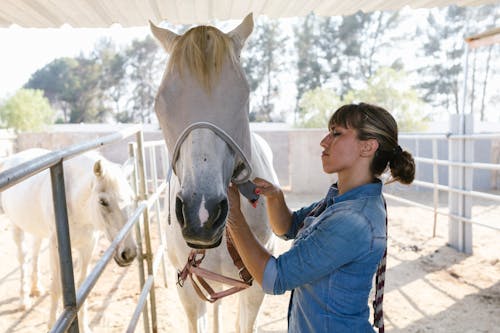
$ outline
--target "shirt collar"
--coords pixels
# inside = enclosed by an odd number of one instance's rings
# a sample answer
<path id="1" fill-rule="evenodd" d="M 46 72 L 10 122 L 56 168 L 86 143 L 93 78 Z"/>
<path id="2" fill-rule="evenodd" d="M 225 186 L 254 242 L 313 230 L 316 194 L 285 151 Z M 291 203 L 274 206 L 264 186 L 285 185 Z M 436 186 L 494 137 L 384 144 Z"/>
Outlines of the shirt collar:
<path id="1" fill-rule="evenodd" d="M 362 197 L 375 196 L 380 195 L 382 191 L 382 183 L 378 178 L 374 182 L 360 186 L 350 190 L 342 195 L 339 195 L 337 184 L 337 182 L 330 187 L 326 196 L 327 206 L 328 206 L 334 202 L 340 202 L 354 199 Z"/>

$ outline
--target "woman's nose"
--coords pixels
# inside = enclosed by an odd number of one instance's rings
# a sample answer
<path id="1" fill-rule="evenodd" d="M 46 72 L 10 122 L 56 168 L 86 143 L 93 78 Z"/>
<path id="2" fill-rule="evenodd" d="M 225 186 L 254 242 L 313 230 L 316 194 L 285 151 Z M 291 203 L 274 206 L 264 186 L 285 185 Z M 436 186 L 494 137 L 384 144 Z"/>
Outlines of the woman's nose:
<path id="1" fill-rule="evenodd" d="M 327 133 L 321 141 L 320 144 L 321 147 L 326 148 L 330 143 L 330 133 L 329 133 L 328 134 Z"/>

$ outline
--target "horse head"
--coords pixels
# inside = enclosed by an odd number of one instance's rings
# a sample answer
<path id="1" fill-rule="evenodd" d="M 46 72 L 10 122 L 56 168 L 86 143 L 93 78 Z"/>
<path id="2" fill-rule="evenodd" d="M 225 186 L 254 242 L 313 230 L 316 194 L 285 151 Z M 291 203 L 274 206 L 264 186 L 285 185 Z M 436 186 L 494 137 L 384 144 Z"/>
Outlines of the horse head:
<path id="1" fill-rule="evenodd" d="M 96 220 L 100 221 L 101 227 L 104 231 L 109 241 L 112 242 L 122 228 L 127 222 L 131 212 L 134 197 L 133 192 L 122 169 L 117 165 L 108 161 L 103 159 L 99 159 L 94 164 L 93 170 L 95 178 L 93 184 L 91 198 L 92 211 L 96 213 Z M 114 259 L 117 264 L 122 267 L 130 265 L 137 255 L 137 246 L 133 237 L 130 233 L 119 245 L 114 255 Z"/>
<path id="2" fill-rule="evenodd" d="M 249 87 L 239 60 L 239 55 L 245 41 L 253 30 L 253 19 L 251 13 L 233 30 L 228 33 L 224 33 L 214 27 L 200 26 L 191 29 L 181 36 L 167 29 L 160 28 L 151 23 L 152 33 L 170 56 L 168 65 L 159 88 L 155 103 L 155 110 L 163 132 L 168 149 L 172 155 L 174 171 L 180 183 L 180 189 L 176 197 L 175 212 L 186 243 L 192 248 L 212 248 L 218 246 L 221 242 L 228 210 L 227 188 L 232 178 L 242 169 L 241 162 L 250 156 L 250 135 L 248 115 L 249 101 Z M 234 146 L 228 145 L 228 140 L 236 143 L 243 155 L 235 151 Z M 202 122 L 203 126 L 196 126 Z"/>

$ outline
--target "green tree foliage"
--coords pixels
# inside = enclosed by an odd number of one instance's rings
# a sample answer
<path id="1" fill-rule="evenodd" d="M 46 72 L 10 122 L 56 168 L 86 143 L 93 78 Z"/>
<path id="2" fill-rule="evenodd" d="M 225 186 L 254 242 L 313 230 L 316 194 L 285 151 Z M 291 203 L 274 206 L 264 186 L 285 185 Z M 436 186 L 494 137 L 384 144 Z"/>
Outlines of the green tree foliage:
<path id="1" fill-rule="evenodd" d="M 427 123 L 430 119 L 429 113 L 426 109 L 425 103 L 418 97 L 417 91 L 410 87 L 407 82 L 408 82 L 407 74 L 402 71 L 397 71 L 391 68 L 381 68 L 368 80 L 365 89 L 354 90 L 350 91 L 345 97 L 345 103 L 356 103 L 363 102 L 378 105 L 389 111 L 394 117 L 398 123 L 399 132 L 415 132 L 425 130 Z"/>
<path id="2" fill-rule="evenodd" d="M 311 90 L 304 93 L 299 103 L 299 115 L 295 125 L 296 127 L 311 128 L 326 128 L 329 118 L 337 108 L 341 106 L 341 102 L 339 97 L 334 90 L 324 88 L 318 88 Z"/>
<path id="3" fill-rule="evenodd" d="M 341 63 L 336 74 L 340 82 L 339 93 L 343 97 L 347 91 L 349 91 L 372 76 L 381 65 L 380 63 L 386 55 L 387 51 L 398 37 L 391 36 L 391 32 L 396 30 L 400 21 L 399 12 L 387 12 L 379 11 L 370 13 L 358 12 L 352 15 L 343 17 L 338 30 L 339 51 L 338 55 Z"/>
<path id="4" fill-rule="evenodd" d="M 52 124 L 55 113 L 50 104 L 48 99 L 44 95 L 43 91 L 30 89 L 20 89 L 15 94 L 0 105 L 0 118 L 3 127 L 12 128 L 19 132 L 28 131 L 35 131 L 42 130 L 45 125 Z"/>
<path id="5" fill-rule="evenodd" d="M 76 123 L 85 122 L 107 122 L 113 117 L 115 121 L 132 122 L 151 122 L 152 108 L 159 74 L 158 47 L 150 36 L 142 40 L 134 40 L 125 52 L 119 52 L 111 41 L 105 39 L 98 41 L 93 52 L 88 56 L 81 55 L 75 58 L 58 58 L 34 73 L 26 84 L 25 88 L 42 89 L 54 107 L 62 111 L 63 117 L 62 122 Z"/>
<path id="6" fill-rule="evenodd" d="M 76 58 L 62 58 L 56 59 L 44 67 L 33 74 L 25 87 L 31 89 L 41 89 L 53 104 L 58 107 L 63 111 L 64 122 L 76 123 L 85 122 L 97 122 L 102 120 L 99 116 L 99 112 L 101 92 L 99 84 L 101 66 L 97 62 L 95 58 L 87 58 L 82 55 Z"/>
<path id="7" fill-rule="evenodd" d="M 273 120 L 271 116 L 274 110 L 274 105 L 276 98 L 280 93 L 280 86 L 278 76 L 283 69 L 285 49 L 285 45 L 287 38 L 283 36 L 282 28 L 278 21 L 259 19 L 251 36 L 247 42 L 247 45 L 242 53 L 242 64 L 248 80 L 251 92 L 259 92 L 255 96 L 261 97 L 253 105 L 250 115 L 251 121 L 264 121 L 269 122 Z"/>
<path id="8" fill-rule="evenodd" d="M 108 39 L 101 39 L 98 43 L 92 56 L 100 67 L 99 88 L 99 98 L 101 102 L 99 108 L 99 119 L 106 120 L 107 117 L 111 117 L 118 121 L 121 113 L 121 107 L 127 94 L 126 58 L 122 52 L 117 51 L 116 46 Z"/>
<path id="9" fill-rule="evenodd" d="M 426 109 L 425 105 L 418 96 L 416 91 L 407 84 L 408 80 L 406 72 L 401 71 L 397 71 L 391 68 L 383 67 L 378 70 L 367 82 L 364 88 L 347 92 L 343 100 L 340 97 L 336 92 L 330 89 L 322 88 L 318 88 L 309 91 L 304 94 L 299 103 L 300 107 L 299 119 L 296 123 L 296 127 L 303 127 L 324 128 L 333 112 L 342 105 L 352 103 L 358 103 L 363 102 L 378 105 L 387 109 L 394 116 L 398 123 L 399 130 L 403 132 L 410 132 L 421 131 L 425 129 L 427 123 L 430 119 L 429 113 Z"/>
<path id="10" fill-rule="evenodd" d="M 30 80 L 23 86 L 28 89 L 39 89 L 44 91 L 44 95 L 48 98 L 51 104 L 57 109 L 61 110 L 63 114 L 63 122 L 69 122 L 69 116 L 72 106 L 72 97 L 71 88 L 74 84 L 74 70 L 78 65 L 77 60 L 72 58 L 57 58 L 32 74 Z"/>
<path id="11" fill-rule="evenodd" d="M 310 14 L 299 24 L 294 27 L 295 37 L 295 47 L 297 54 L 297 100 L 301 99 L 303 93 L 314 88 L 327 86 L 335 90 L 342 97 L 349 91 L 373 75 L 380 65 L 380 59 L 390 46 L 392 40 L 399 38 L 394 36 L 389 37 L 391 33 L 396 30 L 400 21 L 399 12 L 383 12 L 365 13 L 359 12 L 349 16 L 321 18 Z"/>
<path id="12" fill-rule="evenodd" d="M 457 113 L 460 111 L 459 98 L 459 76 L 462 72 L 463 66 L 464 45 L 463 38 L 468 28 L 469 17 L 467 8 L 454 6 L 450 6 L 443 9 L 431 11 L 427 19 L 428 24 L 426 28 L 426 33 L 427 41 L 423 44 L 424 55 L 427 59 L 427 64 L 421 67 L 418 71 L 421 76 L 420 79 L 421 83 L 417 85 L 423 93 L 423 100 L 435 106 L 439 106 L 443 107 L 449 111 Z"/>
<path id="13" fill-rule="evenodd" d="M 297 77 L 296 81 L 297 93 L 296 99 L 298 109 L 300 110 L 300 101 L 304 93 L 307 91 L 313 90 L 322 86 L 325 80 L 325 74 L 327 74 L 321 62 L 321 45 L 320 20 L 313 13 L 303 18 L 301 23 L 297 24 L 294 28 L 295 40 L 295 47 L 297 58 Z M 328 37 L 333 38 L 333 34 Z M 332 43 L 332 47 L 337 44 Z"/>
<path id="14" fill-rule="evenodd" d="M 488 99 L 493 99 L 495 96 L 488 96 L 489 80 L 491 74 L 495 69 L 494 62 L 500 55 L 500 47 L 492 44 L 488 46 L 476 48 L 472 51 L 471 59 L 472 58 L 470 86 L 468 98 L 470 105 L 470 109 L 472 113 L 479 113 L 481 121 L 486 121 L 486 116 L 485 111 L 488 103 Z M 474 19 L 475 22 L 481 22 L 480 26 L 471 27 L 475 34 L 500 26 L 500 4 L 492 4 L 479 7 L 475 10 Z M 500 91 L 496 89 L 498 97 Z"/>
<path id="15" fill-rule="evenodd" d="M 152 37 L 148 36 L 142 40 L 134 40 L 126 52 L 128 77 L 130 81 L 131 95 L 128 101 L 126 110 L 120 114 L 120 121 L 125 122 L 134 122 L 151 123 L 153 115 L 153 106 L 159 81 L 163 72 L 159 69 L 162 61 L 158 46 Z"/>

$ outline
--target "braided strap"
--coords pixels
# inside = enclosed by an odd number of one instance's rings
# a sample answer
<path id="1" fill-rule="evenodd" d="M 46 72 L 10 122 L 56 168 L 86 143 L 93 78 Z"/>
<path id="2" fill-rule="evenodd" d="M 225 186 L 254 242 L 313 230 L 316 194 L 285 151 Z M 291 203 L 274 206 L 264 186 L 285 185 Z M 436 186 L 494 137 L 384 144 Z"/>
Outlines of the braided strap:
<path id="1" fill-rule="evenodd" d="M 386 250 L 380 263 L 377 270 L 375 283 L 376 285 L 375 296 L 375 300 L 373 301 L 374 317 L 374 326 L 379 328 L 379 333 L 384 333 L 383 303 L 385 279 L 386 264 L 387 250 Z"/>
<path id="2" fill-rule="evenodd" d="M 384 328 L 383 305 L 384 290 L 385 280 L 386 264 L 387 258 L 387 245 L 383 256 L 378 266 L 376 274 L 375 285 L 375 298 L 373 302 L 374 318 L 374 322 L 373 326 L 378 328 L 379 333 L 384 333 L 385 328 Z M 387 206 L 384 198 L 384 206 L 386 213 L 386 239 L 387 237 L 388 222 L 387 211 Z"/>

